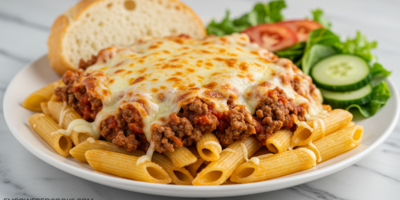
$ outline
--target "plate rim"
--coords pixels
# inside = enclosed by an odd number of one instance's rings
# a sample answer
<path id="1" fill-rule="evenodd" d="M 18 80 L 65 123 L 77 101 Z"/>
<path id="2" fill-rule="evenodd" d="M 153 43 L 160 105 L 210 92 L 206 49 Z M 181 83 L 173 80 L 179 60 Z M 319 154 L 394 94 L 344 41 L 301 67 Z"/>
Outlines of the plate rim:
<path id="1" fill-rule="evenodd" d="M 143 182 L 105 175 L 97 173 L 89 172 L 58 160 L 53 159 L 50 155 L 42 152 L 26 140 L 13 125 L 9 116 L 11 111 L 7 107 L 11 93 L 10 88 L 15 84 L 17 77 L 30 67 L 34 66 L 34 64 L 42 59 L 47 59 L 47 53 L 24 66 L 12 79 L 7 86 L 3 100 L 3 110 L 5 120 L 8 127 L 11 132 L 21 145 L 38 158 L 48 164 L 63 171 L 78 177 L 100 184 L 112 187 L 146 194 L 167 196 L 180 197 L 220 197 L 239 196 L 267 192 L 290 187 L 315 180 L 334 173 L 352 165 L 368 155 L 388 138 L 395 128 L 399 118 L 400 113 L 399 96 L 396 86 L 390 78 L 385 79 L 391 89 L 391 98 L 395 98 L 395 115 L 390 124 L 386 129 L 384 133 L 379 136 L 379 138 L 366 148 L 350 157 L 333 164 L 314 171 L 294 176 L 252 183 L 232 185 L 208 186 L 197 186 L 197 187 L 181 185 L 168 185 L 149 183 Z M 271 189 L 270 183 L 278 185 L 287 182 L 286 186 L 279 186 Z M 185 193 L 173 193 L 178 190 Z M 192 192 L 196 192 L 196 194 L 186 195 Z M 263 186 L 267 190 L 260 190 Z M 269 186 L 269 188 L 264 186 Z"/>

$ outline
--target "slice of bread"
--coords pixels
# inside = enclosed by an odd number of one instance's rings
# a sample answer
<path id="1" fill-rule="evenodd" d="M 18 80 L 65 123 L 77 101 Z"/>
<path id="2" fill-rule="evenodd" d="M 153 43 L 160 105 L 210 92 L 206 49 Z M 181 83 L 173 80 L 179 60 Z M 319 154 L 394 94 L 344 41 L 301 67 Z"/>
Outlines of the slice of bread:
<path id="1" fill-rule="evenodd" d="M 77 70 L 80 59 L 89 60 L 92 55 L 96 55 L 100 49 L 112 46 L 121 47 L 126 47 L 132 44 L 139 39 L 148 36 L 159 37 L 163 36 L 185 34 L 195 38 L 199 38 L 204 37 L 206 33 L 203 24 L 197 15 L 188 7 L 177 0 L 83 0 L 56 19 L 52 27 L 48 42 L 48 47 L 49 51 L 48 56 L 52 67 L 57 73 L 61 75 L 68 70 Z"/>

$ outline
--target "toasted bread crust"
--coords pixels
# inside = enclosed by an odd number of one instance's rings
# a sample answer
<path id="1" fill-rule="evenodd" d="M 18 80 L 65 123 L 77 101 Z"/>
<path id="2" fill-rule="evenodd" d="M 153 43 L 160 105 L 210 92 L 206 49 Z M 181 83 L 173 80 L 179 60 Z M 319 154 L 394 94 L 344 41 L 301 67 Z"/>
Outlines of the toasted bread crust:
<path id="1" fill-rule="evenodd" d="M 98 3 L 99 3 L 105 0 L 83 0 L 77 4 L 62 15 L 57 18 L 53 25 L 47 42 L 48 48 L 48 57 L 51 66 L 57 74 L 62 75 L 68 70 L 72 70 L 73 71 L 77 70 L 78 66 L 73 66 L 63 51 L 63 41 L 71 22 L 78 20 L 83 13 L 88 9 Z M 170 0 L 180 4 L 184 8 L 188 10 L 195 18 L 201 27 L 203 27 L 201 31 L 203 36 L 206 36 L 206 31 L 199 17 L 195 14 L 193 10 L 178 0 Z"/>
<path id="2" fill-rule="evenodd" d="M 57 18 L 51 29 L 51 33 L 48 39 L 48 58 L 50 62 L 50 66 L 60 75 L 64 74 L 67 70 L 71 69 L 74 70 L 74 69 L 66 59 L 62 51 L 62 39 L 63 39 L 68 27 L 69 23 L 67 18 L 63 15 L 61 15 L 61 16 Z"/>
<path id="3" fill-rule="evenodd" d="M 183 3 L 178 0 L 172 0 L 179 4 L 183 6 L 182 7 L 186 9 L 195 17 L 197 21 L 200 25 L 202 27 L 203 27 L 202 31 L 202 35 L 204 38 L 207 34 L 205 33 L 207 33 L 201 20 L 199 17 L 190 7 Z"/>
<path id="4" fill-rule="evenodd" d="M 74 71 L 78 69 L 72 65 L 67 59 L 63 51 L 63 39 L 66 34 L 68 28 L 70 24 L 69 19 L 76 20 L 80 17 L 79 16 L 96 3 L 103 1 L 104 0 L 83 0 L 73 7 L 71 8 L 65 13 L 57 18 L 52 27 L 50 35 L 47 42 L 48 48 L 48 58 L 50 62 L 50 66 L 54 69 L 57 74 L 62 75 L 69 70 Z"/>

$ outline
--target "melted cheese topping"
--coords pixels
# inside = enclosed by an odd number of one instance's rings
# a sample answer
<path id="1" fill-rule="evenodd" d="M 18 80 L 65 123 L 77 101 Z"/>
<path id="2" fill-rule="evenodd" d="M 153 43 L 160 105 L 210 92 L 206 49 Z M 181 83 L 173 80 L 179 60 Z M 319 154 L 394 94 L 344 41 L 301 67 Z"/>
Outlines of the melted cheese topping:
<path id="1" fill-rule="evenodd" d="M 88 137 L 86 141 L 90 142 L 88 143 L 94 144 L 95 143 L 95 139 L 93 137 L 89 137 L 89 139 Z"/>
<path id="2" fill-rule="evenodd" d="M 62 124 L 65 114 L 69 111 L 66 109 L 67 103 L 65 100 L 63 103 L 63 106 L 60 112 L 59 120 L 59 124 L 58 124 L 61 128 Z"/>
<path id="3" fill-rule="evenodd" d="M 220 154 L 221 151 L 222 153 L 222 148 L 220 144 L 218 142 L 214 141 L 208 141 L 204 143 L 205 146 L 210 144 L 216 146 L 218 149 Z"/>
<path id="4" fill-rule="evenodd" d="M 318 149 L 312 142 L 311 140 L 307 145 L 308 145 L 308 148 L 312 149 L 314 156 L 316 156 L 316 157 L 315 161 L 316 160 L 319 162 L 323 161 L 322 160 L 322 159 L 321 155 Z M 305 148 L 300 148 L 303 149 Z"/>
<path id="5" fill-rule="evenodd" d="M 100 133 L 96 128 L 94 125 L 94 123 L 90 123 L 83 119 L 76 119 L 69 123 L 67 130 L 66 130 L 64 135 L 66 136 L 70 136 L 72 132 L 72 131 L 82 133 L 88 133 L 95 139 L 99 139 L 100 137 Z"/>
<path id="6" fill-rule="evenodd" d="M 279 59 L 273 54 L 255 44 L 250 43 L 248 36 L 244 34 L 234 34 L 230 36 L 218 37 L 210 37 L 200 40 L 178 37 L 155 38 L 139 41 L 129 48 L 123 49 L 112 47 L 103 50 L 99 53 L 97 63 L 88 68 L 84 77 L 76 83 L 76 86 L 84 86 L 91 95 L 101 100 L 104 107 L 95 119 L 95 131 L 99 131 L 100 123 L 110 115 L 115 113 L 118 109 L 130 104 L 137 109 L 142 118 L 144 126 L 143 130 L 150 143 L 151 137 L 150 126 L 155 123 L 166 124 L 166 119 L 170 113 L 176 112 L 191 99 L 196 97 L 201 99 L 206 103 L 214 106 L 217 111 L 221 112 L 229 109 L 227 102 L 228 98 L 233 98 L 234 104 L 244 105 L 251 114 L 255 114 L 255 109 L 259 102 L 268 95 L 268 91 L 277 87 L 282 88 L 288 97 L 294 101 L 296 105 L 307 104 L 309 109 L 306 116 L 314 116 L 322 110 L 322 98 L 318 88 L 311 92 L 310 87 L 312 81 L 310 77 L 304 74 L 287 59 Z M 293 77 L 300 77 L 301 96 L 294 90 L 290 83 Z"/>
<path id="7" fill-rule="evenodd" d="M 139 158 L 137 161 L 136 165 L 139 165 L 145 162 L 150 161 L 151 161 L 151 157 L 148 156 L 148 155 L 144 155 L 140 157 Z"/>
<path id="8" fill-rule="evenodd" d="M 154 145 L 155 145 L 153 141 L 151 141 L 149 148 L 146 153 L 146 155 L 141 156 L 137 161 L 137 163 L 135 164 L 140 165 L 142 163 L 147 161 L 151 161 L 153 153 L 154 153 Z"/>
<path id="9" fill-rule="evenodd" d="M 317 159 L 316 156 L 314 152 L 306 148 L 300 148 L 296 150 L 307 152 L 306 153 L 310 155 L 310 156 L 314 161 L 318 160 Z M 316 165 L 316 163 L 315 161 L 314 166 Z M 320 162 L 319 160 L 318 162 Z"/>
<path id="10" fill-rule="evenodd" d="M 249 162 L 253 162 L 255 165 L 259 165 L 259 161 L 260 162 L 258 157 L 252 157 L 249 161 Z"/>
<path id="11" fill-rule="evenodd" d="M 234 153 L 236 154 L 237 152 L 234 150 L 230 148 L 226 148 L 222 151 Z"/>
<path id="12" fill-rule="evenodd" d="M 244 143 L 241 143 L 242 151 L 243 149 L 243 154 L 244 158 L 246 161 L 247 163 L 249 160 L 248 155 L 248 151 Z"/>
<path id="13" fill-rule="evenodd" d="M 49 134 L 52 134 L 50 135 L 58 134 L 67 135 L 65 133 L 67 132 L 63 129 L 59 129 L 55 131 Z"/>
<path id="14" fill-rule="evenodd" d="M 313 132 L 313 128 L 306 123 L 308 122 L 302 121 L 297 121 L 295 122 L 298 127 L 303 127 L 307 129 L 311 132 Z"/>
<path id="15" fill-rule="evenodd" d="M 324 121 L 320 118 L 317 118 L 314 122 L 314 124 L 317 120 L 318 121 L 321 128 L 322 136 L 321 138 L 324 138 L 325 136 L 325 131 L 326 133 L 325 129 L 325 125 Z M 315 128 L 315 123 L 314 126 Z"/>

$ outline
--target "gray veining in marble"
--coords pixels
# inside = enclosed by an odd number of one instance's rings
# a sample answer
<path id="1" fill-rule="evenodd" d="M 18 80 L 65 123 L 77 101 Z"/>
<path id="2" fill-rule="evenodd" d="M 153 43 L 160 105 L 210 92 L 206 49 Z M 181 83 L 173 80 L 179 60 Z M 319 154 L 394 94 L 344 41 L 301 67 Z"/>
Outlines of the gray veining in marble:
<path id="1" fill-rule="evenodd" d="M 12 135 L 5 123 L 1 105 L 0 108 L 0 198 L 92 198 L 97 200 L 104 199 L 182 199 L 180 198 L 155 196 L 121 190 L 105 186 L 84 180 L 64 172 L 45 163 L 37 158 L 25 149 Z M 362 200 L 371 199 L 400 199 L 400 124 L 398 124 L 389 139 L 368 156 L 356 164 L 332 175 L 294 187 L 271 192 L 245 196 L 222 198 L 218 199 L 247 199 L 251 200 L 272 199 L 320 199 L 329 200 L 358 199 Z M 332 1 L 322 0 L 286 0 L 289 8 L 284 12 L 287 18 L 299 18 L 308 15 L 310 9 L 318 7 L 323 8 L 333 24 L 333 30 L 345 36 L 353 36 L 356 30 L 360 30 L 370 38 L 379 41 L 379 47 L 375 52 L 384 66 L 394 71 L 391 77 L 400 89 L 400 71 L 398 66 L 400 54 L 400 0 L 338 0 Z M 74 0 L 0 0 L 0 102 L 2 106 L 5 89 L 14 75 L 25 65 L 47 52 L 46 41 L 52 24 L 56 17 L 78 1 Z M 222 18 L 226 8 L 230 8 L 232 15 L 237 16 L 250 9 L 257 0 L 236 0 L 234 6 L 231 2 L 235 0 L 202 0 L 182 0 L 195 10 L 205 21 L 215 17 Z"/>

